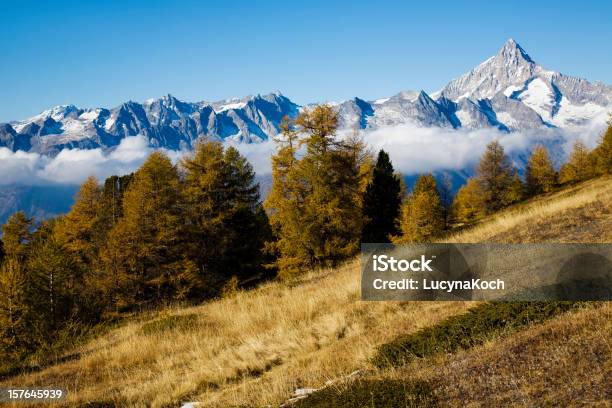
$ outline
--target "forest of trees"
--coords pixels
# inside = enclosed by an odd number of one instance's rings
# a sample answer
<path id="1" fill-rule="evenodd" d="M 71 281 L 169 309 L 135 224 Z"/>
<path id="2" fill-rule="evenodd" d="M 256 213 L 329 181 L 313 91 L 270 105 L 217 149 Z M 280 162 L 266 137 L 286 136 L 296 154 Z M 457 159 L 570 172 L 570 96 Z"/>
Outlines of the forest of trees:
<path id="1" fill-rule="evenodd" d="M 154 151 L 134 174 L 110 177 L 102 183 L 91 177 L 81 186 L 69 214 L 38 222 L 17 211 L 2 228 L 0 262 L 0 371 L 20 366 L 32 355 L 61 347 L 61 342 L 100 322 L 113 320 L 141 310 L 182 302 L 198 302 L 271 278 L 290 279 L 309 269 L 333 266 L 357 254 L 361 242 L 426 242 L 435 239 L 455 225 L 470 223 L 532 195 L 552 191 L 558 184 L 571 183 L 612 172 L 612 125 L 603 135 L 597 147 L 591 152 L 581 143 L 576 143 L 567 163 L 556 173 L 544 146 L 535 147 L 527 166 L 524 182 L 513 167 L 499 141 L 488 144 L 475 173 L 452 199 L 450 180 L 446 177 L 439 183 L 432 174 L 420 175 L 409 194 L 385 150 L 374 156 L 357 136 L 337 138 L 338 116 L 332 107 L 324 105 L 303 111 L 293 122 L 285 118 L 272 161 L 272 187 L 264 203 L 250 163 L 234 148 L 210 141 L 201 141 L 191 154 L 175 164 L 163 153 Z"/>
<path id="2" fill-rule="evenodd" d="M 178 301 L 200 301 L 217 295 L 232 278 L 244 281 L 262 278 L 267 272 L 263 267 L 265 256 L 262 250 L 264 243 L 271 240 L 269 224 L 260 202 L 259 189 L 252 167 L 233 147 L 225 148 L 219 143 L 203 142 L 177 166 L 161 152 L 152 153 L 141 167 L 132 175 L 108 178 L 102 186 L 95 178 L 89 178 L 81 187 L 70 212 L 58 218 L 36 223 L 21 212 L 15 213 L 3 227 L 0 286 L 0 361 L 19 361 L 34 350 L 40 351 L 54 346 L 54 340 L 81 325 L 90 325 L 135 311 Z"/>

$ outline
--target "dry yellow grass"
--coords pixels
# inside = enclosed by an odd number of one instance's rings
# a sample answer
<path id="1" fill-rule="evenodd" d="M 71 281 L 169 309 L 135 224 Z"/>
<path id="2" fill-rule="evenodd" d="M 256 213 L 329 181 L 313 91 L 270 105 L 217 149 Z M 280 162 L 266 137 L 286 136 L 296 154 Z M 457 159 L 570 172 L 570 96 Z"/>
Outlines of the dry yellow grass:
<path id="1" fill-rule="evenodd" d="M 498 338 L 468 350 L 416 361 L 398 369 L 374 373 L 372 377 L 378 379 L 423 380 L 431 383 L 441 406 L 462 407 L 501 406 L 525 407 L 542 406 L 590 406 L 609 407 L 612 401 L 612 345 L 609 340 L 612 329 L 612 304 L 605 302 L 559 316 L 542 324 L 533 326 L 508 337 Z"/>
<path id="2" fill-rule="evenodd" d="M 612 401 L 612 345 L 609 338 L 612 333 L 612 304 L 606 303 L 601 307 L 585 309 L 556 318 L 544 324 L 535 326 L 508 338 L 493 341 L 469 351 L 448 357 L 437 365 L 434 371 L 431 367 L 426 369 L 431 375 L 432 383 L 437 384 L 437 392 L 441 405 L 458 406 L 474 405 L 483 406 L 609 406 Z"/>
<path id="3" fill-rule="evenodd" d="M 484 220 L 470 229 L 445 237 L 444 241 L 456 243 L 485 242 L 515 243 L 526 242 L 612 242 L 612 177 L 608 176 L 589 181 L 534 199 L 501 212 Z"/>
<path id="4" fill-rule="evenodd" d="M 359 297 L 359 264 L 353 261 L 335 270 L 323 270 L 307 274 L 294 284 L 269 283 L 253 291 L 239 293 L 234 297 L 191 308 L 167 310 L 138 321 L 129 322 L 74 351 L 80 357 L 36 372 L 0 381 L 0 386 L 63 386 L 69 389 L 69 405 L 77 405 L 92 401 L 114 403 L 118 406 L 177 406 L 186 401 L 200 401 L 206 406 L 256 405 L 277 405 L 286 400 L 297 387 L 320 387 L 328 380 L 344 376 L 357 369 L 370 368 L 368 361 L 376 346 L 395 337 L 435 323 L 448 316 L 465 311 L 472 304 L 461 302 L 360 302 Z M 566 241 L 568 237 L 578 237 L 585 242 L 610 242 L 610 228 L 602 227 L 611 223 L 612 179 L 603 177 L 511 209 L 446 240 L 453 242 L 503 241 L 516 242 Z M 163 329 L 170 317 L 182 324 Z M 157 328 L 150 325 L 157 321 Z"/>
<path id="5" fill-rule="evenodd" d="M 293 286 L 273 282 L 253 291 L 239 293 L 234 297 L 191 308 L 166 311 L 152 319 L 163 319 L 169 316 L 196 314 L 196 318 L 183 327 L 146 333 L 143 328 L 147 321 L 129 323 L 84 346 L 79 359 L 63 363 L 38 372 L 4 381 L 1 386 L 14 385 L 60 385 L 68 388 L 70 405 L 90 401 L 114 401 L 119 406 L 172 406 L 189 400 L 200 401 L 208 405 L 226 406 L 242 404 L 255 405 L 280 404 L 299 386 L 319 387 L 331 378 L 342 376 L 366 365 L 375 345 L 391 339 L 400 333 L 413 331 L 465 310 L 469 305 L 463 302 L 431 303 L 391 303 L 359 302 L 359 267 L 356 261 L 334 271 L 323 271 L 309 274 Z"/>

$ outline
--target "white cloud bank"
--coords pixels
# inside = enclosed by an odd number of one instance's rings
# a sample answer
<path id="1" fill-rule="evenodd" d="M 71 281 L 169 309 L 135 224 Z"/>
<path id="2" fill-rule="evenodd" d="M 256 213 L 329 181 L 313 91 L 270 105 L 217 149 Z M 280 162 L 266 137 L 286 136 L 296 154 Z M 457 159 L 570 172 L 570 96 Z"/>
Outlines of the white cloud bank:
<path id="1" fill-rule="evenodd" d="M 583 126 L 564 129 L 552 128 L 507 132 L 503 132 L 496 129 L 479 129 L 475 130 L 432 128 L 425 128 L 412 125 L 404 125 L 373 130 L 364 133 L 364 140 L 376 153 L 380 148 L 388 152 L 395 168 L 407 176 L 421 173 L 447 170 L 445 171 L 471 170 L 475 167 L 487 144 L 496 139 L 503 145 L 507 153 L 519 168 L 535 145 L 543 144 L 548 148 L 554 162 L 559 165 L 566 160 L 575 142 L 580 139 L 590 148 L 594 148 L 606 127 L 607 115 L 602 114 Z"/>
<path id="2" fill-rule="evenodd" d="M 464 130 L 425 128 L 412 125 L 405 125 L 367 131 L 363 133 L 364 140 L 375 152 L 382 148 L 390 154 L 394 167 L 405 175 L 442 170 L 454 171 L 474 168 L 487 143 L 498 138 L 511 156 L 519 161 L 522 153 L 524 157 L 535 144 L 544 143 L 555 150 L 552 155 L 558 162 L 564 160 L 576 140 L 581 139 L 590 147 L 594 147 L 605 126 L 606 117 L 602 116 L 587 126 L 571 129 L 543 129 L 506 133 L 494 129 Z M 70 184 L 80 184 L 91 174 L 103 181 L 107 176 L 126 174 L 136 170 L 154 149 L 149 146 L 144 136 L 125 137 L 115 149 L 106 152 L 101 149 L 64 149 L 55 157 L 0 148 L 0 185 L 15 184 L 36 185 L 53 183 Z M 270 158 L 276 148 L 273 141 L 263 143 L 234 145 L 252 164 L 258 176 L 270 176 Z M 165 151 L 175 163 L 186 152 Z"/>
<path id="3" fill-rule="evenodd" d="M 91 149 L 64 149 L 55 157 L 20 151 L 14 152 L 6 148 L 0 148 L 0 184 L 13 184 L 36 185 L 53 183 L 66 184 L 80 184 L 89 176 L 94 176 L 101 180 L 115 174 L 127 174 L 138 168 L 153 150 L 149 147 L 145 138 L 140 135 L 123 139 L 117 147 L 111 151 L 105 153 L 101 148 Z M 179 156 L 180 152 L 166 152 L 175 160 Z"/>
<path id="4" fill-rule="evenodd" d="M 526 156 L 535 145 L 542 143 L 548 147 L 555 161 L 564 161 L 576 140 L 581 139 L 590 147 L 594 146 L 602 128 L 584 128 L 577 130 L 542 129 L 508 133 L 493 129 L 463 130 L 418 127 L 409 125 L 395 127 L 376 130 L 366 133 L 364 137 L 365 142 L 375 151 L 382 149 L 388 152 L 396 169 L 406 175 L 445 170 L 449 171 L 470 170 L 475 166 L 484 151 L 487 144 L 496 139 L 504 146 L 506 152 L 520 165 L 521 156 Z"/>
<path id="5" fill-rule="evenodd" d="M 17 184 L 29 185 L 58 184 L 81 184 L 88 176 L 94 176 L 101 181 L 110 176 L 127 174 L 136 170 L 155 149 L 149 146 L 145 137 L 141 136 L 125 137 L 116 148 L 105 152 L 102 148 L 90 149 L 64 149 L 54 157 L 28 152 L 20 151 L 14 152 L 5 147 L 0 147 L 0 185 Z M 249 160 L 258 174 L 270 174 L 270 157 L 275 149 L 274 143 L 269 142 L 256 144 L 236 146 Z M 187 152 L 158 149 L 163 151 L 176 163 Z"/>

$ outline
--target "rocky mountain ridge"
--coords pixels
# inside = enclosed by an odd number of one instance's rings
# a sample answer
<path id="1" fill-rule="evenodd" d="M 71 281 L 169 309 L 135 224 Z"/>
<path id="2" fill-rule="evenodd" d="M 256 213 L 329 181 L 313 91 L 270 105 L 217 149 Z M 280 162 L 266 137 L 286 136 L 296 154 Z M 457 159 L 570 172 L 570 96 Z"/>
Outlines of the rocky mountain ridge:
<path id="1" fill-rule="evenodd" d="M 510 38 L 496 54 L 472 70 L 451 81 L 441 90 L 430 95 L 424 91 L 404 91 L 390 97 L 371 101 L 357 98 L 334 104 L 339 113 L 341 127 L 347 129 L 375 129 L 405 124 L 460 129 L 496 128 L 505 131 L 553 127 L 561 128 L 584 125 L 598 115 L 612 109 L 612 87 L 547 70 L 536 63 L 518 43 Z M 111 109 L 102 108 L 82 109 L 72 105 L 56 106 L 26 120 L 0 124 L 0 147 L 40 153 L 52 156 L 67 148 L 91 149 L 96 148 L 111 149 L 127 136 L 144 135 L 152 146 L 174 150 L 189 149 L 198 138 L 205 138 L 242 143 L 257 143 L 270 139 L 279 133 L 282 116 L 295 117 L 303 108 L 279 92 L 268 94 L 215 102 L 186 102 L 169 95 L 141 103 L 130 101 Z"/>

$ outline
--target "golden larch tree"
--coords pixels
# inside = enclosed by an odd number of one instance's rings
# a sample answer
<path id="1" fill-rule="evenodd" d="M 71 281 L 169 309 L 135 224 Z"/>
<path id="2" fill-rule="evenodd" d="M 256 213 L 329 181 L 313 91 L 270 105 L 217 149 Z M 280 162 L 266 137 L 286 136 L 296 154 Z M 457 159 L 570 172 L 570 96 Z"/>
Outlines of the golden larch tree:
<path id="1" fill-rule="evenodd" d="M 529 159 L 526 169 L 526 180 L 527 190 L 530 195 L 549 192 L 553 190 L 557 182 L 557 175 L 555 171 L 546 148 L 542 145 L 537 145 L 534 149 Z"/>

